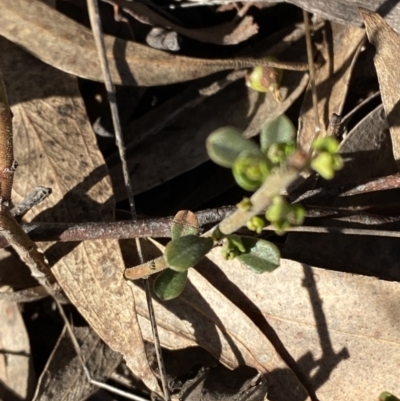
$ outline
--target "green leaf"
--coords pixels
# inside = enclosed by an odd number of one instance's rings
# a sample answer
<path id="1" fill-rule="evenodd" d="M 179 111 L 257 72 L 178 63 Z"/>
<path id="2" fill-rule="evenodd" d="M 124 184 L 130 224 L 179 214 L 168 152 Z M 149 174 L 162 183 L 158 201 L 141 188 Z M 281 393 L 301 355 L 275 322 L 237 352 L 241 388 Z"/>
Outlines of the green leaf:
<path id="1" fill-rule="evenodd" d="M 154 283 L 154 289 L 158 297 L 162 300 L 171 300 L 178 297 L 184 289 L 187 281 L 188 271 L 182 272 L 178 272 L 171 269 L 166 269 L 159 274 Z"/>
<path id="2" fill-rule="evenodd" d="M 282 114 L 282 115 L 271 121 L 270 121 L 263 126 L 260 136 L 261 149 L 266 152 L 271 145 L 275 143 L 293 143 L 295 139 L 296 134 L 296 130 L 292 122 L 286 115 Z"/>
<path id="3" fill-rule="evenodd" d="M 233 165 L 232 171 L 237 184 L 247 191 L 254 191 L 258 189 L 269 175 L 270 169 L 269 163 L 264 154 L 260 152 L 255 153 L 253 152 L 243 151 L 236 159 Z"/>
<path id="4" fill-rule="evenodd" d="M 188 235 L 183 237 L 170 241 L 165 248 L 165 255 L 168 265 L 172 269 L 179 272 L 183 272 L 197 263 L 210 251 L 213 245 L 213 240 L 210 238 L 205 238 L 194 235 Z"/>
<path id="5" fill-rule="evenodd" d="M 199 231 L 198 226 L 198 221 L 197 217 L 193 212 L 186 210 L 182 210 L 177 213 L 174 217 L 171 227 L 171 237 L 173 240 L 187 235 L 198 235 Z"/>
<path id="6" fill-rule="evenodd" d="M 379 397 L 379 401 L 400 401 L 400 399 L 388 392 L 383 392 Z"/>
<path id="7" fill-rule="evenodd" d="M 247 252 L 236 257 L 243 263 L 252 271 L 256 273 L 270 272 L 279 267 L 280 261 L 280 252 L 278 248 L 272 243 L 265 240 L 248 237 L 242 237 L 242 241 L 245 247 Z"/>
<path id="8" fill-rule="evenodd" d="M 241 135 L 240 131 L 233 127 L 223 127 L 218 129 L 209 135 L 206 142 L 207 151 L 210 158 L 213 161 L 217 164 L 223 167 L 231 168 L 240 153 L 246 150 L 252 152 L 259 152 L 259 146 L 254 142 L 245 138 Z"/>

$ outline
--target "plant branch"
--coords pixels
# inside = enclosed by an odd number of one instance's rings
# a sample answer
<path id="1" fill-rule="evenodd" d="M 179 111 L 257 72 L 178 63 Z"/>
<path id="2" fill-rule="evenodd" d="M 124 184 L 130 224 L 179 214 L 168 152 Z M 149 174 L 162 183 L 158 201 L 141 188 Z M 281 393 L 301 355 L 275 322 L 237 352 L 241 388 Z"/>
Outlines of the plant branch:
<path id="1" fill-rule="evenodd" d="M 13 149 L 12 115 L 12 113 L 8 103 L 8 99 L 2 74 L 0 70 L 0 201 L 5 204 L 9 205 L 11 201 L 11 193 L 13 181 L 13 177 L 17 164 L 14 160 Z"/>

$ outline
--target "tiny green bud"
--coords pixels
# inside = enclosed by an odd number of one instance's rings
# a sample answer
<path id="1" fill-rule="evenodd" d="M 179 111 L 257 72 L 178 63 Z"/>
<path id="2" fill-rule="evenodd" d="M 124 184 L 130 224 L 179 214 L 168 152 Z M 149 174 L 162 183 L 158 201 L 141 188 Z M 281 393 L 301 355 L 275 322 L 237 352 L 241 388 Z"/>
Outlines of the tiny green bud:
<path id="1" fill-rule="evenodd" d="M 271 206 L 267 210 L 265 216 L 267 220 L 271 222 L 275 228 L 277 234 L 280 235 L 284 234 L 286 230 L 293 226 L 302 224 L 304 220 L 305 216 L 305 212 L 304 208 L 300 205 L 291 205 L 281 196 L 274 196 Z"/>
<path id="2" fill-rule="evenodd" d="M 335 171 L 340 170 L 343 166 L 343 160 L 340 155 L 330 153 L 326 151 L 317 155 L 311 162 L 311 168 L 321 175 L 325 179 L 329 180 L 333 178 L 335 174 Z"/>
<path id="3" fill-rule="evenodd" d="M 264 219 L 258 216 L 253 216 L 247 223 L 247 228 L 252 231 L 254 231 L 258 234 L 262 234 L 261 233 L 266 224 Z"/>
<path id="4" fill-rule="evenodd" d="M 333 137 L 321 137 L 323 138 L 318 138 L 313 141 L 312 146 L 313 149 L 319 151 L 325 151 L 329 153 L 333 154 L 337 152 L 339 147 L 339 143 L 337 139 Z"/>
<path id="5" fill-rule="evenodd" d="M 253 205 L 250 199 L 246 197 L 244 197 L 237 205 L 236 203 L 237 208 L 242 210 L 245 211 L 250 211 L 253 206 Z"/>
<path id="6" fill-rule="evenodd" d="M 291 143 L 275 143 L 270 146 L 267 152 L 267 156 L 270 161 L 275 164 L 280 164 L 284 163 L 291 154 L 295 151 L 296 147 L 295 143 L 293 142 L 289 142 Z"/>
<path id="7" fill-rule="evenodd" d="M 282 70 L 276 68 L 265 66 L 257 66 L 253 68 L 250 74 L 246 74 L 246 85 L 256 91 L 264 93 L 267 92 L 271 92 L 277 102 L 282 102 L 282 98 L 279 90 L 281 81 L 283 74 Z M 277 59 L 273 57 L 266 57 L 263 59 L 273 61 L 277 61 Z"/>
<path id="8" fill-rule="evenodd" d="M 270 169 L 268 160 L 266 158 L 261 152 L 258 153 L 243 151 L 235 161 L 232 170 L 235 179 L 239 186 L 249 191 L 255 191 L 261 186 L 269 174 Z"/>

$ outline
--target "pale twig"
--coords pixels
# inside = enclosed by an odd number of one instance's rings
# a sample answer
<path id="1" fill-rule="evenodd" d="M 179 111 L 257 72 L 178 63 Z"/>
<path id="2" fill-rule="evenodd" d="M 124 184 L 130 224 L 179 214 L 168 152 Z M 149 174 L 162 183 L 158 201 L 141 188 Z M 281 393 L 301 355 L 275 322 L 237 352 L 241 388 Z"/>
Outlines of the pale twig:
<path id="1" fill-rule="evenodd" d="M 41 187 L 35 187 L 25 198 L 22 202 L 11 209 L 11 214 L 15 217 L 22 217 L 33 207 L 40 203 L 50 195 L 52 191 L 51 188 Z"/>
<path id="2" fill-rule="evenodd" d="M 247 222 L 254 216 L 259 214 L 270 205 L 274 196 L 280 195 L 282 191 L 286 189 L 298 178 L 301 171 L 308 166 L 308 158 L 302 151 L 297 150 L 289 159 L 286 165 L 278 170 L 271 173 L 262 185 L 250 198 L 251 207 L 247 208 L 239 208 L 229 216 L 224 219 L 219 225 L 220 231 L 224 234 L 230 234 L 245 226 Z"/>
<path id="3" fill-rule="evenodd" d="M 310 87 L 311 85 L 312 98 L 314 114 L 315 133 L 314 138 L 319 134 L 321 128 L 320 127 L 318 107 L 318 102 L 317 91 L 315 83 L 315 74 L 314 57 L 312 47 L 309 18 L 307 10 L 303 10 L 303 16 L 305 27 L 305 34 L 306 42 L 307 54 L 309 69 Z"/>
<path id="4" fill-rule="evenodd" d="M 90 21 L 99 57 L 105 84 L 108 95 L 117 145 L 119 152 L 123 170 L 124 181 L 132 216 L 132 220 L 136 220 L 137 216 L 134 199 L 132 186 L 127 162 L 125 154 L 125 146 L 116 101 L 115 89 L 111 79 L 104 41 L 100 16 L 97 0 L 87 0 Z M 161 379 L 165 401 L 170 401 L 170 397 L 162 354 L 155 317 L 151 294 L 151 290 L 149 282 L 145 278 L 144 284 L 150 320 L 152 329 L 155 348 Z M 140 241 L 137 237 L 136 242 L 136 246 L 140 261 L 144 262 Z"/>

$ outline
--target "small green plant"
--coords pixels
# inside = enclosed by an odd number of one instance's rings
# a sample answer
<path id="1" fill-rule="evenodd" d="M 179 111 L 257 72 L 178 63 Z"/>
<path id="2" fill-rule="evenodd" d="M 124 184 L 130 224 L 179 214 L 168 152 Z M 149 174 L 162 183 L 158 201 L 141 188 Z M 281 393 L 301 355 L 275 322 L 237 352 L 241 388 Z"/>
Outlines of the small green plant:
<path id="1" fill-rule="evenodd" d="M 237 206 L 237 211 L 223 221 L 212 231 L 200 236 L 196 224 L 181 219 L 172 225 L 171 235 L 172 239 L 167 245 L 163 257 L 169 268 L 161 272 L 155 282 L 155 291 L 162 300 L 175 299 L 183 290 L 186 282 L 188 269 L 196 264 L 215 246 L 221 246 L 222 255 L 227 260 L 238 259 L 254 273 L 271 272 L 280 265 L 280 253 L 276 245 L 263 239 L 237 235 L 233 232 L 244 225 L 259 235 L 268 223 L 273 226 L 277 234 L 284 234 L 289 228 L 304 223 L 305 211 L 301 205 L 292 205 L 281 195 L 281 191 L 287 188 L 299 175 L 302 170 L 313 169 L 326 179 L 330 179 L 344 164 L 338 152 L 338 144 L 336 139 L 329 137 L 316 139 L 313 144 L 314 155 L 306 155 L 301 151 L 296 149 L 295 138 L 296 129 L 284 114 L 276 119 L 267 123 L 261 131 L 260 146 L 251 140 L 244 138 L 238 130 L 232 127 L 221 128 L 213 132 L 207 139 L 206 145 L 209 156 L 217 164 L 231 169 L 236 182 L 246 191 L 257 191 L 249 198 L 244 198 Z"/>
<path id="2" fill-rule="evenodd" d="M 400 399 L 388 392 L 384 392 L 380 394 L 379 399 L 378 401 L 400 401 Z"/>

